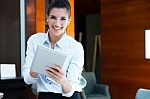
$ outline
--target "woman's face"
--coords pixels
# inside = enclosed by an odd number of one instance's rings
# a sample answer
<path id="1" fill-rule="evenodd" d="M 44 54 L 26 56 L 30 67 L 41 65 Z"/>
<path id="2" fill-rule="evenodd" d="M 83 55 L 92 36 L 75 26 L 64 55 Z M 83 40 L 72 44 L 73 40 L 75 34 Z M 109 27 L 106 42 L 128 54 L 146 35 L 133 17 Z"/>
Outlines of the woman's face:
<path id="1" fill-rule="evenodd" d="M 50 30 L 50 34 L 57 37 L 58 36 L 60 36 L 65 32 L 66 28 L 70 21 L 67 10 L 64 8 L 54 8 L 50 11 L 48 19 L 48 23 Z"/>

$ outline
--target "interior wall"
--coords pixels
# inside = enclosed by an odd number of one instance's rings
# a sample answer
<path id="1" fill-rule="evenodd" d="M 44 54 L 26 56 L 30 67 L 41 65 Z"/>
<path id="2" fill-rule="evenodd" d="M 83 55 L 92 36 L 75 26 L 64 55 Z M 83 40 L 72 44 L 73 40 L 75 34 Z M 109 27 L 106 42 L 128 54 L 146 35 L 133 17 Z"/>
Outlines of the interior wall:
<path id="1" fill-rule="evenodd" d="M 86 45 L 87 49 L 86 50 L 86 55 L 85 53 L 86 57 L 86 61 L 87 71 L 92 71 L 93 61 L 94 46 L 95 40 L 95 36 L 99 34 L 100 34 L 100 27 L 99 29 L 100 23 L 100 14 L 98 13 L 94 13 L 96 14 L 90 14 L 86 15 Z"/>
<path id="2" fill-rule="evenodd" d="M 85 71 L 94 71 L 92 70 L 93 62 L 94 45 L 95 41 L 95 35 L 99 34 L 100 32 L 100 27 L 99 29 L 100 23 L 100 0 L 75 0 L 75 39 L 81 42 L 83 46 L 85 55 L 85 59 L 84 66 Z M 98 67 L 100 67 L 99 65 L 98 63 Z M 98 77 L 100 76 L 98 73 Z M 98 71 L 98 69 L 95 70 Z M 81 35 L 82 32 L 82 37 Z M 82 40 L 79 39 L 81 38 Z M 98 57 L 97 59 L 99 60 Z"/>
<path id="3" fill-rule="evenodd" d="M 36 33 L 36 6 L 35 8 L 36 4 L 36 1 L 34 0 L 25 0 L 25 5 L 26 3 L 25 8 L 25 32 L 26 42 L 30 36 L 35 33 Z"/>
<path id="4" fill-rule="evenodd" d="M 149 0 L 101 0 L 101 29 L 102 57 L 102 82 L 108 84 L 110 88 L 110 92 L 112 97 L 112 99 L 135 99 L 135 96 L 137 89 L 141 87 L 150 89 L 150 60 L 146 60 L 145 57 L 145 51 L 144 53 L 145 48 L 144 44 L 145 40 L 144 35 L 144 30 L 146 29 L 150 29 L 150 12 L 149 14 L 150 5 Z"/>
<path id="5" fill-rule="evenodd" d="M 70 14 L 71 18 L 71 19 L 66 31 L 67 31 L 68 35 L 72 37 L 76 36 L 75 35 L 75 29 L 74 31 L 75 25 L 74 26 L 75 21 L 74 23 L 75 19 L 74 16 L 75 18 L 74 13 L 74 0 L 69 0 L 71 7 L 71 16 Z"/>
<path id="6" fill-rule="evenodd" d="M 20 60 L 21 62 L 20 57 L 20 40 L 21 42 L 20 37 L 20 1 L 18 0 L 13 1 L 11 0 L 2 0 L 0 4 L 0 13 L 1 11 L 0 20 L 0 64 L 16 64 L 17 77 L 18 75 L 19 77 L 21 73 L 20 71 L 21 67 L 20 64 L 21 66 Z"/>
<path id="7" fill-rule="evenodd" d="M 48 3 L 44 1 L 46 0 L 37 0 L 35 1 L 36 3 L 36 7 L 35 5 L 36 9 L 35 7 L 36 11 L 35 13 L 36 15 L 36 33 L 39 32 L 45 32 L 45 25 L 46 21 L 45 16 L 46 15 L 45 10 L 46 12 L 45 6 L 46 4 L 44 3 Z"/>

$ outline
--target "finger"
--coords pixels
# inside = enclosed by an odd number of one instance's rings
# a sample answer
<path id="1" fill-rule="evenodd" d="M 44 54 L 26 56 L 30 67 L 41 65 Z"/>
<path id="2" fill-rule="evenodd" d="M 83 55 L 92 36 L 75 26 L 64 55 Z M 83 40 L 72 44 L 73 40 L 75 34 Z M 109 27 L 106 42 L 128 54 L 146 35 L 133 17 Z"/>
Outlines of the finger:
<path id="1" fill-rule="evenodd" d="M 58 70 L 51 68 L 49 68 L 48 71 L 59 77 L 63 76 L 62 75 L 62 74 L 58 72 Z"/>
<path id="2" fill-rule="evenodd" d="M 58 70 L 62 69 L 61 68 L 59 65 L 55 64 L 51 67 L 57 69 Z"/>
<path id="3" fill-rule="evenodd" d="M 55 80 L 59 79 L 57 75 L 56 75 L 50 71 L 47 71 L 47 73 L 51 78 Z"/>
<path id="4" fill-rule="evenodd" d="M 59 71 L 57 72 L 59 72 L 63 75 L 64 75 L 64 71 L 63 70 L 60 66 L 55 64 L 56 65 L 54 65 L 51 67 L 55 69 Z"/>
<path id="5" fill-rule="evenodd" d="M 65 76 L 62 76 L 60 77 L 56 75 L 49 71 L 47 73 L 49 74 L 51 78 L 55 80 L 57 83 L 61 84 L 61 82 L 63 82 L 65 78 Z"/>
<path id="6" fill-rule="evenodd" d="M 59 70 L 55 68 L 51 67 L 46 67 L 45 70 L 50 71 L 56 70 L 55 71 L 59 72 Z M 53 69 L 54 70 L 52 70 L 52 69 Z"/>

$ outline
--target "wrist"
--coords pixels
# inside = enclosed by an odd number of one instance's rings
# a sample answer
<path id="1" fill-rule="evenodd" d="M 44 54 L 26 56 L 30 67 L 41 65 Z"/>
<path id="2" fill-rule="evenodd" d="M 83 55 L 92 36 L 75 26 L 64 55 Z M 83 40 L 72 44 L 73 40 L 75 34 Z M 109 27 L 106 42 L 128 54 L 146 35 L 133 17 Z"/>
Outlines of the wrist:
<path id="1" fill-rule="evenodd" d="M 72 87 L 68 80 L 67 81 L 61 84 L 63 92 L 65 93 L 69 93 L 72 89 Z"/>
<path id="2" fill-rule="evenodd" d="M 33 78 L 37 78 L 37 74 L 38 75 L 35 71 L 34 73 L 31 69 L 30 74 Z"/>

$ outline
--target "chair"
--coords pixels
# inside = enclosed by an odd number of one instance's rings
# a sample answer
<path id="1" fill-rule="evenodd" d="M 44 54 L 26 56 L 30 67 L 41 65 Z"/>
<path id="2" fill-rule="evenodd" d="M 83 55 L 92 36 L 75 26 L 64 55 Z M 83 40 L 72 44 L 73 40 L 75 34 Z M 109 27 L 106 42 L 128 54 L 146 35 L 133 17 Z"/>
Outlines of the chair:
<path id="1" fill-rule="evenodd" d="M 137 91 L 135 99 L 150 99 L 150 89 L 139 88 Z"/>
<path id="2" fill-rule="evenodd" d="M 82 73 L 83 77 L 87 80 L 87 86 L 84 88 L 82 93 L 81 94 L 81 98 L 83 99 L 110 99 L 109 88 L 109 86 L 105 84 L 97 84 L 96 82 L 96 78 L 94 72 L 84 72 Z M 83 96 L 87 96 L 85 97 L 83 98 Z"/>

